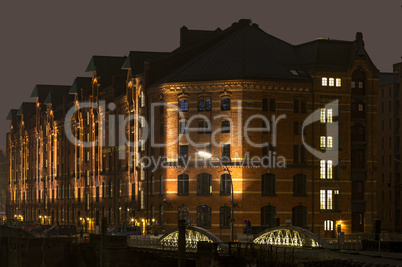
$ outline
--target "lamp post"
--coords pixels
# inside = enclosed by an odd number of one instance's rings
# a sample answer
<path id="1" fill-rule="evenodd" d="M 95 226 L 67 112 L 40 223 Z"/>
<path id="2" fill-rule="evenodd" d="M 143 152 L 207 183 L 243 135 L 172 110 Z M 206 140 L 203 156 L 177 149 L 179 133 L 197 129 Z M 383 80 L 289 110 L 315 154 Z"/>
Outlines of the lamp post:
<path id="1" fill-rule="evenodd" d="M 230 219 L 231 227 L 231 242 L 234 242 L 234 196 L 233 183 L 230 170 L 229 169 L 226 164 L 224 166 L 226 170 L 229 174 L 231 186 L 231 221 Z M 203 157 L 205 158 L 209 158 L 210 159 L 215 158 L 219 160 L 221 163 L 221 158 L 220 158 L 209 153 L 204 151 L 199 151 L 198 154 Z"/>

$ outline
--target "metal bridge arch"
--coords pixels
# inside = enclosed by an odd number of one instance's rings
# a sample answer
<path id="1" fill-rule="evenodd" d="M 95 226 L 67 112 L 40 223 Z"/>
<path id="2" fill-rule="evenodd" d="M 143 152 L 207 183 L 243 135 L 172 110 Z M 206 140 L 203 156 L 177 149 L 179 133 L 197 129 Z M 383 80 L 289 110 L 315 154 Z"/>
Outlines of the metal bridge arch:
<path id="1" fill-rule="evenodd" d="M 315 247 L 330 248 L 330 244 L 323 240 L 313 233 L 305 229 L 299 227 L 293 226 L 283 226 L 281 227 L 275 227 L 268 229 L 253 239 L 251 242 L 257 244 L 262 244 L 282 246 L 305 247 Z"/>
<path id="2" fill-rule="evenodd" d="M 186 237 L 186 249 L 197 249 L 197 242 L 201 241 L 205 241 L 211 243 L 218 243 L 220 249 L 227 249 L 224 247 L 222 247 L 222 241 L 216 236 L 210 232 L 202 228 L 194 226 L 187 226 L 185 235 Z M 168 248 L 177 249 L 178 247 L 178 229 L 176 228 L 164 234 L 159 240 L 160 244 L 164 247 Z"/>

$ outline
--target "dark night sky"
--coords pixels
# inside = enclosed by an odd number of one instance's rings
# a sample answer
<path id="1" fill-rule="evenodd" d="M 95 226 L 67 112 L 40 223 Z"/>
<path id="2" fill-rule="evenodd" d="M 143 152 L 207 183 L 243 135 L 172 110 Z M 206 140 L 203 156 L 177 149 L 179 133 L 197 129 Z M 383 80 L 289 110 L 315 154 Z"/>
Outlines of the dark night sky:
<path id="1" fill-rule="evenodd" d="M 76 76 L 89 76 L 84 71 L 92 55 L 127 55 L 130 50 L 171 51 L 179 45 L 179 28 L 184 25 L 191 29 L 207 29 L 226 28 L 241 18 L 250 18 L 266 32 L 292 44 L 298 44 L 320 38 L 354 40 L 356 31 L 363 32 L 366 48 L 377 67 L 382 71 L 391 71 L 393 63 L 400 62 L 402 54 L 402 15 L 401 0 L 342 0 L 330 1 L 324 0 L 240 1 L 234 0 L 172 1 L 51 1 L 3 1 L 0 13 L 0 27 L 1 31 L 0 46 L 0 72 L 2 97 L 0 99 L 0 148 L 4 148 L 6 142 L 5 134 L 9 129 L 9 122 L 5 120 L 9 109 L 19 108 L 22 101 L 35 101 L 29 97 L 36 84 L 71 84 Z"/>

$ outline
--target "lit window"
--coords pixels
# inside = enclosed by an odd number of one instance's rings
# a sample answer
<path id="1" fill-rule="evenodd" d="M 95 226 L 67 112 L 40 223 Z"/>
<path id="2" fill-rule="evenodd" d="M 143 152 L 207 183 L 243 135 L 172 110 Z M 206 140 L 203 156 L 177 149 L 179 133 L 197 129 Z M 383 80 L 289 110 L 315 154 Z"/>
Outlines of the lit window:
<path id="1" fill-rule="evenodd" d="M 326 137 L 325 136 L 321 136 L 320 139 L 320 148 L 323 149 L 326 147 Z"/>
<path id="2" fill-rule="evenodd" d="M 142 129 L 145 125 L 145 121 L 144 116 L 140 116 L 140 122 Z"/>
<path id="3" fill-rule="evenodd" d="M 325 191 L 326 190 L 320 190 L 320 209 L 323 210 L 324 210 L 326 206 L 325 199 L 326 201 Z"/>
<path id="4" fill-rule="evenodd" d="M 320 163 L 320 179 L 332 179 L 333 177 L 333 171 L 332 162 L 331 160 L 325 161 L 326 160 L 321 160 Z"/>
<path id="5" fill-rule="evenodd" d="M 320 190 L 320 209 L 323 210 L 332 210 L 333 208 L 333 190 Z"/>
<path id="6" fill-rule="evenodd" d="M 140 195 L 141 209 L 144 209 L 144 191 L 140 191 Z"/>
<path id="7" fill-rule="evenodd" d="M 326 113 L 325 108 L 321 108 L 320 113 L 320 121 L 321 123 L 325 123 L 326 121 Z"/>
<path id="8" fill-rule="evenodd" d="M 359 88 L 363 88 L 363 82 L 358 82 L 358 86 Z"/>
<path id="9" fill-rule="evenodd" d="M 327 179 L 332 179 L 333 177 L 332 162 L 332 160 L 328 160 L 327 163 Z"/>
<path id="10" fill-rule="evenodd" d="M 320 177 L 321 179 L 325 179 L 326 177 L 326 164 L 325 160 L 321 160 L 320 163 Z"/>
<path id="11" fill-rule="evenodd" d="M 144 93 L 145 92 L 141 91 L 141 107 L 144 107 L 145 105 L 145 98 Z"/>
<path id="12" fill-rule="evenodd" d="M 327 86 L 328 84 L 327 83 L 327 79 L 328 78 L 324 77 L 322 79 L 322 86 Z"/>
<path id="13" fill-rule="evenodd" d="M 332 109 L 327 109 L 327 123 L 332 123 L 333 121 L 332 122 L 332 118 L 333 112 L 332 114 Z"/>
<path id="14" fill-rule="evenodd" d="M 140 176 L 141 174 L 140 178 L 141 180 L 145 180 L 145 177 L 144 164 L 145 163 L 141 162 L 141 167 L 140 172 L 141 172 Z"/>
<path id="15" fill-rule="evenodd" d="M 333 201 L 332 190 L 327 190 L 327 196 L 326 200 L 327 208 L 328 209 L 332 210 L 333 208 Z"/>
<path id="16" fill-rule="evenodd" d="M 332 148 L 333 146 L 333 138 L 330 136 L 328 136 L 327 139 L 327 148 Z"/>
<path id="17" fill-rule="evenodd" d="M 336 87 L 341 87 L 341 80 L 342 79 L 338 78 L 336 80 Z"/>
<path id="18" fill-rule="evenodd" d="M 351 84 L 351 88 L 355 88 L 356 85 L 354 80 L 353 82 L 352 80 Z"/>
<path id="19" fill-rule="evenodd" d="M 326 220 L 325 222 L 324 220 L 324 230 L 327 231 L 333 231 L 334 229 L 334 221 L 330 220 Z"/>
<path id="20" fill-rule="evenodd" d="M 329 86 L 334 86 L 334 78 L 329 78 Z"/>
<path id="21" fill-rule="evenodd" d="M 144 151 L 145 149 L 145 141 L 144 140 L 140 140 L 141 144 L 141 151 Z"/>

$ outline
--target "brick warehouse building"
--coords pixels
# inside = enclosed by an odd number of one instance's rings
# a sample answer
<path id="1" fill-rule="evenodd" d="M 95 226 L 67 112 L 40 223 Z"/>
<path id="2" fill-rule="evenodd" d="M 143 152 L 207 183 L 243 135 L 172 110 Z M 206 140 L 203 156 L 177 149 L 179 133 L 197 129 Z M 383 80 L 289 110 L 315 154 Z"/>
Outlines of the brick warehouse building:
<path id="1" fill-rule="evenodd" d="M 246 218 L 253 226 L 296 225 L 328 237 L 334 237 L 336 225 L 341 224 L 344 232 L 369 232 L 376 215 L 376 108 L 379 73 L 365 50 L 362 34 L 357 33 L 355 42 L 319 39 L 295 46 L 267 34 L 249 20 L 241 20 L 225 30 L 206 31 L 192 30 L 182 27 L 180 31 L 180 47 L 168 53 L 131 51 L 127 57 L 93 56 L 87 68 L 92 78 L 77 77 L 72 86 L 37 85 L 32 94 L 36 103 L 23 103 L 19 110 L 10 110 L 11 130 L 7 137 L 7 157 L 9 161 L 9 177 L 7 213 L 9 217 L 52 223 L 83 223 L 88 231 L 95 231 L 100 217 L 106 217 L 110 225 L 133 223 L 143 226 L 150 225 L 156 231 L 165 231 L 177 227 L 178 210 L 193 224 L 206 228 L 223 240 L 228 240 L 230 235 L 231 201 L 230 177 L 234 188 L 234 225 L 236 234 L 241 233 Z M 256 118 L 250 121 L 250 127 L 266 129 L 247 133 L 251 142 L 244 138 L 243 125 L 254 114 L 262 114 L 270 120 L 274 116 L 287 115 L 276 126 L 277 143 L 256 147 L 250 143 L 269 143 L 274 134 L 273 123 Z M 302 144 L 302 133 L 306 142 L 317 151 L 329 151 L 339 145 L 339 166 L 326 159 L 321 159 L 308 152 Z M 69 141 L 65 133 L 65 118 L 70 108 L 77 110 L 71 120 L 71 132 L 81 141 L 98 141 L 97 145 L 87 148 Z M 195 155 L 206 150 L 225 161 L 226 166 L 213 166 Z M 271 167 L 240 165 L 246 158 L 269 156 Z M 122 131 L 114 126 L 120 115 L 137 115 L 143 118 L 130 121 Z M 139 160 L 146 156 L 163 159 L 164 166 L 147 165 Z M 326 126 L 339 122 L 339 135 L 327 136 Z M 303 121 L 317 109 L 316 121 L 302 130 Z M 167 143 L 167 147 L 157 147 L 147 138 L 146 122 L 150 125 L 154 143 Z M 136 146 L 120 145 L 121 134 L 130 141 L 139 142 Z M 96 108 L 77 108 L 87 100 L 99 104 Z M 178 105 L 181 113 L 172 106 L 151 108 L 155 102 Z M 339 115 L 326 104 L 339 100 Z"/>
<path id="2" fill-rule="evenodd" d="M 377 120 L 378 130 L 378 164 L 379 168 L 378 193 L 378 213 L 382 222 L 382 229 L 391 232 L 395 231 L 399 232 L 402 230 L 401 211 L 402 206 L 400 193 L 402 186 L 400 178 L 401 158 L 400 151 L 401 153 L 400 132 L 401 132 L 400 119 L 402 110 L 400 107 L 400 101 L 402 62 L 393 65 L 393 73 L 380 73 L 380 83 L 378 97 L 378 116 Z"/>

